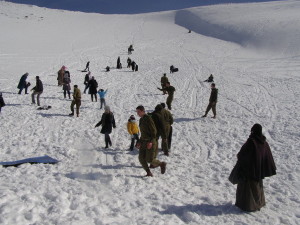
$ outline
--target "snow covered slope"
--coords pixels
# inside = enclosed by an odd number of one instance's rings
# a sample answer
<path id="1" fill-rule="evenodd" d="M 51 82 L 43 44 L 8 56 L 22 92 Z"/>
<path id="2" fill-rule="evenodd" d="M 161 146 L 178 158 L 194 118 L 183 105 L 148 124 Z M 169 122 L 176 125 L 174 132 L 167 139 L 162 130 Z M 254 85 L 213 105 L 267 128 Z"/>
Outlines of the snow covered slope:
<path id="1" fill-rule="evenodd" d="M 48 155 L 61 161 L 57 165 L 25 164 L 15 168 L 0 168 L 0 224 L 217 224 L 299 224 L 299 152 L 299 68 L 299 34 L 300 16 L 296 13 L 300 8 L 300 1 L 287 1 L 268 3 L 202 7 L 181 11 L 132 15 L 104 15 L 62 11 L 0 2 L 0 89 L 7 104 L 0 115 L 0 161 L 10 161 L 37 156 Z M 143 104 L 149 112 L 166 97 L 157 90 L 162 73 L 168 72 L 171 63 L 180 69 L 178 73 L 168 74 L 171 83 L 176 89 L 172 112 L 175 118 L 172 152 L 168 158 L 160 154 L 158 158 L 168 163 L 166 174 L 161 175 L 158 170 L 153 170 L 154 178 L 141 178 L 144 172 L 138 161 L 138 151 L 129 152 L 129 136 L 126 130 L 127 119 L 133 114 L 137 105 Z M 267 205 L 260 212 L 245 214 L 234 206 L 236 187 L 229 183 L 228 176 L 236 161 L 236 154 L 249 135 L 251 126 L 257 122 L 262 124 L 277 163 L 278 175 L 264 180 Z M 108 88 L 107 101 L 115 115 L 117 127 L 112 134 L 113 148 L 104 150 L 104 138 L 94 126 L 98 122 L 103 111 L 99 109 L 99 103 L 91 102 L 89 94 L 83 95 L 80 118 L 70 118 L 70 101 L 64 99 L 61 87 L 57 86 L 56 73 L 63 64 L 71 71 L 72 85 L 77 84 L 83 92 L 84 73 L 77 71 L 84 68 L 87 61 L 91 61 L 90 68 L 101 88 Z M 21 75 L 29 71 L 28 81 L 34 83 L 35 76 L 39 75 L 44 84 L 44 92 L 41 97 L 41 105 L 51 105 L 52 109 L 40 112 L 31 104 L 30 95 L 18 95 L 16 87 Z M 217 119 L 201 118 L 207 105 L 210 92 L 209 84 L 203 83 L 210 73 L 214 74 L 219 94 L 217 109 Z M 125 66 L 127 57 L 127 47 L 132 43 L 135 50 L 130 57 L 139 64 L 139 71 L 134 73 L 126 68 L 105 73 L 104 68 L 108 65 L 115 67 L 118 55 Z M 189 34 L 186 29 L 193 29 Z"/>

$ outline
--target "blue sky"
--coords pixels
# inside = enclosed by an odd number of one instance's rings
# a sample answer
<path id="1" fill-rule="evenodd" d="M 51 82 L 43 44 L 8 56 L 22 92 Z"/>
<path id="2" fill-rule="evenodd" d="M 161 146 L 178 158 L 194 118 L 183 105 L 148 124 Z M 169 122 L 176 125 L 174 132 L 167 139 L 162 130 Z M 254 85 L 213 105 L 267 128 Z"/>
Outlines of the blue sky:
<path id="1" fill-rule="evenodd" d="M 49 8 L 69 10 L 77 11 L 90 12 L 95 12 L 107 14 L 130 14 L 161 11 L 181 9 L 184 8 L 215 4 L 228 3 L 234 3 L 257 2 L 267 2 L 272 0 L 251 0 L 253 1 L 245 0 L 6 0 L 12 2 L 26 4 L 30 4 Z"/>

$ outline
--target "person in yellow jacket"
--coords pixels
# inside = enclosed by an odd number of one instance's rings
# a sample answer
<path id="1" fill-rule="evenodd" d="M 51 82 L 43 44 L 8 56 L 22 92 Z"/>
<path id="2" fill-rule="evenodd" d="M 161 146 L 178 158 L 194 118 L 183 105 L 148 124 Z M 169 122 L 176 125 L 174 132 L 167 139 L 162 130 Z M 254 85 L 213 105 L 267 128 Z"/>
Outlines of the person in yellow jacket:
<path id="1" fill-rule="evenodd" d="M 131 135 L 131 143 L 130 150 L 132 151 L 134 147 L 135 140 L 139 141 L 139 129 L 135 118 L 134 115 L 131 115 L 128 121 L 127 126 L 128 133 Z"/>

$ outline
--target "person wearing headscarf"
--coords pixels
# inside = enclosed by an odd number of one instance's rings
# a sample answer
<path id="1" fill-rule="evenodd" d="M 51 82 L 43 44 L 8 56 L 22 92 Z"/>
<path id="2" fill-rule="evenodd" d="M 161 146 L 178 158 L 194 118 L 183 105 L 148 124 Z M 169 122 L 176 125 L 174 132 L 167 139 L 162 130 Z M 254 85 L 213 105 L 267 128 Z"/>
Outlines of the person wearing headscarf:
<path id="1" fill-rule="evenodd" d="M 274 160 L 268 142 L 267 143 L 266 138 L 262 133 L 262 126 L 259 124 L 254 124 L 251 129 L 251 133 L 248 139 L 241 149 L 237 155 L 239 167 L 239 172 L 241 179 L 238 181 L 236 193 L 236 200 L 235 205 L 244 211 L 251 212 L 259 210 L 266 204 L 265 199 L 263 185 L 263 180 L 265 177 L 269 177 L 276 174 L 276 168 Z"/>

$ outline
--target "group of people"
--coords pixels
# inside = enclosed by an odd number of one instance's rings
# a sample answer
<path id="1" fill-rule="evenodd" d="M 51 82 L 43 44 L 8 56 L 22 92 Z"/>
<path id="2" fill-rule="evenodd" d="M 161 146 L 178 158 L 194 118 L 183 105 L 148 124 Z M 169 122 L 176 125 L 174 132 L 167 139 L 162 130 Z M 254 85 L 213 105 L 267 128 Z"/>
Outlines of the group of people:
<path id="1" fill-rule="evenodd" d="M 40 106 L 40 96 L 43 92 L 43 84 L 39 77 L 40 76 L 36 76 L 36 86 L 31 89 L 32 92 L 33 90 L 32 97 L 32 104 L 36 104 L 35 97 L 36 94 L 37 96 L 37 105 Z M 25 89 L 25 94 L 28 94 L 28 87 L 31 85 L 30 82 L 28 82 L 26 81 L 29 75 L 29 73 L 25 73 L 25 74 L 21 76 L 20 80 L 17 87 L 19 90 L 18 94 L 21 94 L 23 89 Z"/>
<path id="2" fill-rule="evenodd" d="M 146 176 L 153 177 L 151 170 L 159 167 L 162 174 L 166 173 L 166 163 L 157 159 L 158 155 L 158 142 L 161 137 L 161 148 L 165 156 L 169 156 L 171 146 L 173 117 L 169 110 L 172 109 L 172 103 L 174 96 L 175 88 L 171 86 L 168 78 L 165 73 L 161 78 L 161 88 L 157 88 L 165 94 L 168 94 L 166 103 L 168 108 L 167 110 L 164 103 L 158 104 L 152 113 L 146 113 L 144 106 L 140 105 L 136 108 L 136 112 L 140 119 L 138 124 L 134 115 L 130 116 L 127 123 L 127 129 L 131 139 L 129 150 L 133 151 L 135 146 L 139 151 L 139 161 L 143 168 L 146 172 Z M 253 212 L 258 210 L 265 205 L 265 199 L 263 187 L 263 179 L 276 174 L 276 166 L 268 143 L 262 132 L 262 126 L 256 123 L 251 129 L 251 133 L 248 139 L 237 155 L 236 173 L 238 178 L 236 196 L 236 206 L 245 211 Z M 99 94 L 100 100 L 100 110 L 104 107 L 104 111 L 99 122 L 94 127 L 102 126 L 100 133 L 104 134 L 105 148 L 113 145 L 110 136 L 112 129 L 116 127 L 114 115 L 106 104 L 105 100 L 106 90 L 101 89 L 97 91 L 98 83 L 91 74 L 88 62 L 86 70 L 90 71 L 86 74 L 84 81 L 85 87 L 84 92 L 85 94 L 88 88 L 93 102 L 94 96 L 97 103 L 97 93 Z M 212 118 L 216 118 L 216 106 L 218 98 L 218 90 L 215 85 L 212 73 L 208 79 L 203 82 L 211 82 L 211 92 L 208 105 L 206 109 L 205 114 L 201 117 L 207 117 L 209 111 L 212 109 L 213 114 Z M 63 86 L 65 99 L 67 93 L 70 99 L 71 81 L 70 74 L 64 65 L 58 72 L 58 86 Z M 79 109 L 81 105 L 81 92 L 77 85 L 74 85 L 73 98 L 71 105 L 71 116 L 75 116 L 75 105 L 76 107 L 76 115 L 79 116 Z M 40 96 L 43 92 L 43 84 L 39 77 L 40 76 L 36 76 L 36 85 L 32 90 L 32 103 L 35 104 L 35 95 L 37 95 L 37 103 L 40 107 Z M 21 94 L 24 88 L 27 95 L 30 83 L 26 81 L 29 73 L 25 73 L 21 78 L 18 86 L 19 90 L 18 94 Z M 135 72 L 137 64 L 128 57 L 127 64 L 128 68 L 132 67 Z M 0 94 L 0 110 L 5 105 L 1 92 Z M 117 63 L 117 67 L 122 68 L 119 56 Z M 172 67 L 171 73 L 174 72 Z"/>

